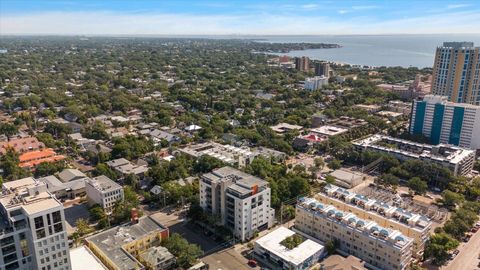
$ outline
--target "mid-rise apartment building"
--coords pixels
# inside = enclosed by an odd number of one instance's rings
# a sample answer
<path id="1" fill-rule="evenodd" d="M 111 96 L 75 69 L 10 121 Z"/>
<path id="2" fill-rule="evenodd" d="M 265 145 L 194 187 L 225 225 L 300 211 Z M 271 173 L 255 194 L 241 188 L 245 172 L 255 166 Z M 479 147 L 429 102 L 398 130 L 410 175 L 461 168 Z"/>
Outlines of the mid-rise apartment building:
<path id="1" fill-rule="evenodd" d="M 198 158 L 204 155 L 210 156 L 218 159 L 225 163 L 242 168 L 250 164 L 256 157 L 261 156 L 278 161 L 282 160 L 286 158 L 286 154 L 282 152 L 267 148 L 261 147 L 255 149 L 251 149 L 245 146 L 241 147 L 236 147 L 232 145 L 226 145 L 214 142 L 207 142 L 193 145 L 190 145 L 178 150 L 179 152 L 195 158 Z"/>
<path id="2" fill-rule="evenodd" d="M 29 177 L 3 184 L 0 199 L 0 269 L 5 270 L 21 269 L 56 270 L 70 270 L 71 266 L 63 205 L 52 195 L 48 192 L 45 184 Z"/>
<path id="3" fill-rule="evenodd" d="M 87 179 L 85 182 L 86 191 L 88 203 L 91 205 L 98 204 L 108 213 L 112 212 L 115 205 L 118 201 L 123 201 L 124 197 L 124 192 L 122 186 L 105 176 L 103 175 L 91 179 Z"/>
<path id="4" fill-rule="evenodd" d="M 200 206 L 208 213 L 217 217 L 220 223 L 233 231 L 234 234 L 243 241 L 252 237 L 256 232 L 271 227 L 274 221 L 274 209 L 270 208 L 271 191 L 267 181 L 240 171 L 230 167 L 223 167 L 203 175 L 200 182 Z"/>
<path id="5" fill-rule="evenodd" d="M 295 229 L 309 236 L 317 239 L 323 242 L 333 241 L 337 243 L 339 250 L 357 257 L 363 260 L 368 264 L 376 269 L 393 270 L 400 270 L 409 268 L 412 258 L 413 239 L 403 235 L 400 231 L 386 228 L 371 220 L 363 219 L 352 213 L 341 211 L 332 205 L 324 204 L 312 198 L 301 198 L 296 206 Z"/>
<path id="6" fill-rule="evenodd" d="M 423 100 L 414 100 L 410 124 L 410 134 L 421 134 L 429 138 L 432 144 L 440 144 L 438 143 L 451 144 L 472 149 L 480 149 L 480 106 L 462 103 L 449 102 L 447 97 L 431 95 L 427 95 Z"/>
<path id="7" fill-rule="evenodd" d="M 437 47 L 436 51 L 435 60 L 433 71 L 432 93 L 436 95 L 447 96 L 451 102 L 466 103 L 480 105 L 480 47 L 474 47 L 474 42 L 444 42 L 443 46 Z"/>
<path id="8" fill-rule="evenodd" d="M 333 185 L 327 185 L 323 190 L 314 196 L 319 202 L 329 205 L 332 205 L 341 211 L 354 214 L 358 217 L 362 219 L 376 222 L 379 225 L 386 228 L 399 231 L 404 235 L 414 240 L 413 250 L 415 257 L 421 257 L 425 244 L 429 238 L 432 223 L 427 217 L 413 213 L 404 209 L 387 204 L 347 190 L 343 188 Z"/>
<path id="9" fill-rule="evenodd" d="M 353 142 L 356 149 L 362 151 L 367 150 L 391 154 L 392 155 L 401 160 L 414 159 L 422 160 L 428 162 L 434 163 L 447 168 L 451 171 L 454 176 L 461 175 L 466 175 L 470 173 L 474 166 L 476 151 L 452 145 L 442 144 L 435 145 L 423 144 L 401 139 L 379 134 L 376 134 L 369 137 Z"/>
<path id="10" fill-rule="evenodd" d="M 328 85 L 328 77 L 322 76 L 316 76 L 314 77 L 306 78 L 304 82 L 304 89 L 312 91 L 321 89 L 323 86 Z"/>

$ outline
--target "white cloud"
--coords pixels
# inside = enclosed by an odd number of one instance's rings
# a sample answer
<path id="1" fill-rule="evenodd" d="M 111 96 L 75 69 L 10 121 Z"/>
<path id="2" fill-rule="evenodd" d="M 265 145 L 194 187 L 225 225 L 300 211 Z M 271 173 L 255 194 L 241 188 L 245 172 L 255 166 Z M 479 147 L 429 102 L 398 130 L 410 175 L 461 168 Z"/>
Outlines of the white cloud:
<path id="1" fill-rule="evenodd" d="M 62 12 L 58 11 L 32 14 L 12 15 L 0 16 L 0 34 L 44 34 L 77 35 L 89 34 L 100 35 L 104 34 L 117 35 L 191 35 L 254 34 L 261 35 L 266 34 L 277 35 L 352 34 L 439 33 L 480 33 L 480 11 L 466 11 L 427 15 L 423 14 L 419 17 L 397 18 L 382 21 L 369 17 L 334 18 L 320 15 L 306 16 L 302 14 L 288 13 L 273 14 L 266 12 L 258 12 L 250 14 L 232 15 L 203 15 L 181 14 L 146 13 L 84 12 Z"/>
<path id="2" fill-rule="evenodd" d="M 471 6 L 468 4 L 449 4 L 451 5 L 447 5 L 447 9 L 456 9 Z"/>
<path id="3" fill-rule="evenodd" d="M 351 9 L 354 10 L 368 10 L 375 9 L 379 8 L 379 6 L 371 5 L 367 5 L 369 6 L 352 6 Z"/>
<path id="4" fill-rule="evenodd" d="M 304 4 L 306 5 L 302 5 L 301 8 L 307 10 L 311 10 L 319 8 L 319 5 L 315 4 Z"/>

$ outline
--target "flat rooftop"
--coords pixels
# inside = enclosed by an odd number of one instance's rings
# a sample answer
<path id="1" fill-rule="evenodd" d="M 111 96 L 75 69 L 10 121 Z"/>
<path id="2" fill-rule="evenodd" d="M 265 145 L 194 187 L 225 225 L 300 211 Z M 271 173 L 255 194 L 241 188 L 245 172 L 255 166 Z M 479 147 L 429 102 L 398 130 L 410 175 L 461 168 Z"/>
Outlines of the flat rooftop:
<path id="1" fill-rule="evenodd" d="M 106 176 L 102 175 L 91 179 L 86 180 L 87 183 L 91 184 L 94 188 L 103 193 L 117 190 L 122 188 L 120 185 L 109 178 Z"/>
<path id="2" fill-rule="evenodd" d="M 228 166 L 224 166 L 226 167 L 219 168 L 209 173 L 203 175 L 203 177 L 208 179 L 215 183 L 215 182 L 219 182 L 231 179 L 233 179 L 236 184 L 245 187 L 250 188 L 254 186 L 262 186 L 268 184 L 268 182 L 262 179 L 257 177 Z"/>
<path id="3" fill-rule="evenodd" d="M 212 183 L 218 183 L 222 182 L 231 181 L 231 185 L 226 188 L 236 194 L 242 195 L 246 195 L 252 192 L 256 188 L 262 188 L 268 186 L 268 182 L 262 179 L 252 175 L 243 172 L 234 168 L 228 166 L 224 166 L 226 167 L 219 168 L 209 173 L 202 175 L 202 179 L 207 180 Z"/>
<path id="4" fill-rule="evenodd" d="M 122 248 L 126 244 L 144 237 L 152 233 L 168 230 L 160 224 L 155 222 L 151 217 L 147 216 L 139 219 L 137 224 L 133 224 L 129 223 L 118 226 L 89 237 L 85 240 L 92 243 L 100 249 L 104 255 L 110 259 L 119 269 L 124 270 L 137 269 L 142 266 L 136 259 Z"/>
<path id="5" fill-rule="evenodd" d="M 367 196 L 361 195 L 334 185 L 329 184 L 324 188 L 323 192 L 318 193 L 318 195 L 323 195 L 328 197 L 356 207 L 368 212 L 379 215 L 386 219 L 397 222 L 413 229 L 421 231 L 430 229 L 432 222 L 427 217 L 417 214 L 411 212 L 399 207 L 392 206 L 387 203 L 368 198 Z"/>
<path id="6" fill-rule="evenodd" d="M 387 228 L 381 226 L 374 221 L 362 219 L 352 213 L 340 211 L 335 206 L 322 203 L 313 198 L 300 198 L 297 206 L 306 210 L 314 213 L 318 216 L 322 216 L 329 220 L 340 223 L 352 230 L 359 230 L 364 234 L 368 235 L 374 239 L 381 241 L 397 248 L 402 249 L 413 242 L 413 239 L 403 235 L 400 231 Z"/>
<path id="7" fill-rule="evenodd" d="M 311 129 L 310 131 L 321 135 L 332 136 L 344 133 L 348 131 L 348 129 L 343 127 L 330 125 L 325 125 L 320 127 Z"/>
<path id="8" fill-rule="evenodd" d="M 86 270 L 84 269 L 93 270 L 108 270 L 108 268 L 104 265 L 101 262 L 87 247 L 83 246 L 74 249 L 70 249 L 70 255 L 72 270 Z"/>
<path id="9" fill-rule="evenodd" d="M 259 245 L 266 250 L 272 253 L 286 261 L 298 266 L 304 263 L 304 261 L 319 252 L 323 252 L 325 247 L 309 239 L 307 239 L 299 245 L 293 249 L 289 249 L 280 243 L 282 241 L 286 238 L 295 234 L 295 232 L 287 228 L 283 227 L 279 227 L 279 228 L 264 236 L 254 242 Z"/>
<path id="10" fill-rule="evenodd" d="M 376 134 L 369 137 L 353 142 L 354 145 L 358 147 L 367 147 L 380 150 L 398 153 L 411 158 L 427 158 L 433 161 L 444 162 L 448 162 L 455 164 L 460 162 L 467 157 L 475 154 L 475 150 L 468 149 L 452 145 L 442 144 L 435 145 L 423 144 L 401 139 L 379 134 Z M 388 146 L 395 144 L 395 147 Z"/>
<path id="11" fill-rule="evenodd" d="M 274 131 L 278 133 L 283 133 L 292 130 L 299 130 L 303 129 L 303 127 L 298 125 L 294 125 L 286 123 L 280 123 L 274 126 L 270 126 L 270 128 Z"/>
<path id="12" fill-rule="evenodd" d="M 22 207 L 27 214 L 32 214 L 56 207 L 63 207 L 61 203 L 56 200 L 54 196 L 47 192 L 47 186 L 43 183 L 31 177 L 27 177 L 19 180 L 4 183 L 2 187 L 2 193 L 0 197 L 0 204 L 3 208 L 7 209 L 15 207 Z"/>
<path id="13" fill-rule="evenodd" d="M 230 164 L 234 163 L 239 156 L 254 156 L 258 154 L 253 152 L 247 147 L 237 147 L 230 145 L 225 145 L 214 142 L 207 142 L 203 143 L 187 146 L 179 150 L 181 152 L 197 158 L 201 156 L 206 155 L 211 156 Z"/>

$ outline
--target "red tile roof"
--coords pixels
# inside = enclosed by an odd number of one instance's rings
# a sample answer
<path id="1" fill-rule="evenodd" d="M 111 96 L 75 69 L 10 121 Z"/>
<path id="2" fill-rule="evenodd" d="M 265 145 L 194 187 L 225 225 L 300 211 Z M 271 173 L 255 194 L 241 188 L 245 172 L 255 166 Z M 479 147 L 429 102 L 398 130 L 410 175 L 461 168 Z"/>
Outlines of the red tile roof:
<path id="1" fill-rule="evenodd" d="M 10 139 L 10 141 L 4 141 L 0 142 L 0 154 L 4 154 L 8 148 L 12 148 L 17 152 L 21 153 L 34 150 L 38 150 L 43 148 L 46 146 L 41 142 L 39 142 L 37 138 L 33 137 L 27 137 L 23 138 L 20 138 Z"/>

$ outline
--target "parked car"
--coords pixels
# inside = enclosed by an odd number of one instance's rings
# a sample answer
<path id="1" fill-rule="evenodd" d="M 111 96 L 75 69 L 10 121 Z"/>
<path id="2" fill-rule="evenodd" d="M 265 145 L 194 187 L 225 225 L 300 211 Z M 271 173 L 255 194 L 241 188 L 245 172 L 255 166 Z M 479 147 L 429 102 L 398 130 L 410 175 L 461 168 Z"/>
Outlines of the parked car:
<path id="1" fill-rule="evenodd" d="M 247 264 L 251 267 L 253 268 L 258 266 L 258 265 L 257 261 L 253 260 L 249 260 Z"/>

